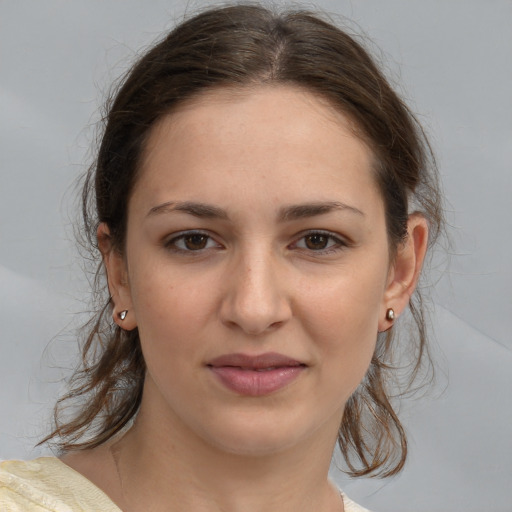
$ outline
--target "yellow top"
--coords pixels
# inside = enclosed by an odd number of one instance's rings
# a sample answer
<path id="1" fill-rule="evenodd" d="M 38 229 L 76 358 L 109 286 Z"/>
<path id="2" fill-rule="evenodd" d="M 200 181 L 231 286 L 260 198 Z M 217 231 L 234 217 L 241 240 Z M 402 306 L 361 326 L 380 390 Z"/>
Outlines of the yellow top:
<path id="1" fill-rule="evenodd" d="M 55 457 L 43 457 L 30 461 L 7 461 L 0 463 L 0 512 L 7 512 L 110 512 L 121 512 L 119 508 L 110 500 L 106 494 L 79 473 L 75 471 Z"/>
<path id="2" fill-rule="evenodd" d="M 0 512 L 122 512 L 110 499 L 107 495 L 83 476 L 55 457 L 43 457 L 30 461 L 5 461 L 0 464 Z M 345 512 L 370 512 L 351 501 L 343 495 Z"/>

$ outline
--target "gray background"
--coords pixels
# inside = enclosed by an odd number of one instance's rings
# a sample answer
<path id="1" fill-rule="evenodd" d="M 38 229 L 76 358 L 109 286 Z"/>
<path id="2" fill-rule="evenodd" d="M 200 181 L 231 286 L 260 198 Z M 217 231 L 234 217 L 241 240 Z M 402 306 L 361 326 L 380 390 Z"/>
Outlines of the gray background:
<path id="1" fill-rule="evenodd" d="M 410 434 L 410 458 L 402 475 L 389 481 L 347 481 L 337 472 L 332 473 L 351 497 L 377 512 L 488 511 L 512 511 L 512 204 L 512 2 L 508 0 L 399 0 L 321 1 L 316 5 L 348 17 L 380 47 L 391 77 L 401 82 L 402 89 L 432 137 L 449 203 L 448 212 L 453 243 L 450 267 L 441 259 L 431 278 L 435 281 L 432 321 L 436 332 L 435 353 L 441 368 L 435 388 L 426 398 L 405 403 L 402 412 Z M 28 458 L 45 452 L 31 447 L 48 427 L 50 411 L 76 350 L 71 328 L 78 312 L 86 308 L 87 287 L 72 240 L 74 181 L 90 159 L 89 149 L 103 91 L 124 69 L 136 51 L 150 43 L 192 4 L 182 1 L 88 0 L 0 0 L 0 458 Z"/>

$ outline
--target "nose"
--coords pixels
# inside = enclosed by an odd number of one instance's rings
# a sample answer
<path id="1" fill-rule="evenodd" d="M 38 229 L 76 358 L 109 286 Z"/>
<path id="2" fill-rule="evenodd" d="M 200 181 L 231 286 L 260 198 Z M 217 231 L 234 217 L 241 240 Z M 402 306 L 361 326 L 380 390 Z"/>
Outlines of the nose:
<path id="1" fill-rule="evenodd" d="M 280 327 L 290 319 L 292 315 L 290 300 L 284 284 L 285 278 L 276 259 L 272 254 L 258 255 L 253 254 L 240 257 L 236 263 L 230 268 L 220 313 L 222 322 L 230 327 L 238 328 L 247 334 L 254 336 L 260 335 Z"/>

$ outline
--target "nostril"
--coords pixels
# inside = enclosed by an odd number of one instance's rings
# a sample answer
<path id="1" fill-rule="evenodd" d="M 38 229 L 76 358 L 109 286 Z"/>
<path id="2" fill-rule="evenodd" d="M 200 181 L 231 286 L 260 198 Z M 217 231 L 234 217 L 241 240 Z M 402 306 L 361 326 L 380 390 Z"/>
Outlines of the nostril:
<path id="1" fill-rule="evenodd" d="M 233 329 L 241 329 L 245 333 L 250 336 L 256 337 L 280 328 L 284 323 L 283 321 L 276 321 L 269 324 L 263 323 L 259 325 L 250 324 L 246 321 L 223 320 L 223 322 L 228 328 Z"/>
<path id="2" fill-rule="evenodd" d="M 248 335 L 255 336 L 280 328 L 291 316 L 291 307 L 283 290 L 269 265 L 256 271 L 254 265 L 245 267 L 245 272 L 239 273 L 235 271 L 228 283 L 220 307 L 221 321 L 231 328 L 237 327 Z"/>

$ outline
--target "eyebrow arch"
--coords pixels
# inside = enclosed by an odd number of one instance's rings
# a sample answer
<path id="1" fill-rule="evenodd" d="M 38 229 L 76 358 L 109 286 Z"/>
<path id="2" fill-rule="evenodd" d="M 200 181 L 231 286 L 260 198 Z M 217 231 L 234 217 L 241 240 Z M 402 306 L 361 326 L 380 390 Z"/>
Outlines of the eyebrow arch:
<path id="1" fill-rule="evenodd" d="M 315 202 L 283 207 L 280 211 L 278 216 L 279 220 L 284 222 L 294 220 L 311 217 L 328 213 L 335 211 L 347 211 L 364 217 L 366 215 L 359 209 L 341 202 L 333 201 L 329 201 L 327 202 Z"/>
<path id="2" fill-rule="evenodd" d="M 347 211 L 358 215 L 365 216 L 365 214 L 359 209 L 337 201 L 330 201 L 326 202 L 316 202 L 286 206 L 280 209 L 278 216 L 278 220 L 283 222 L 301 219 L 329 213 L 333 211 Z M 177 202 L 169 201 L 151 208 L 148 213 L 147 217 L 160 214 L 169 213 L 174 211 L 183 212 L 200 218 L 221 219 L 228 219 L 227 213 L 221 208 L 208 204 L 188 201 L 184 202 Z"/>
<path id="3" fill-rule="evenodd" d="M 227 219 L 228 217 L 227 213 L 221 208 L 203 203 L 191 202 L 192 201 L 178 202 L 169 201 L 151 208 L 146 216 L 151 218 L 151 216 L 175 211 L 182 212 L 201 218 L 210 218 Z"/>

